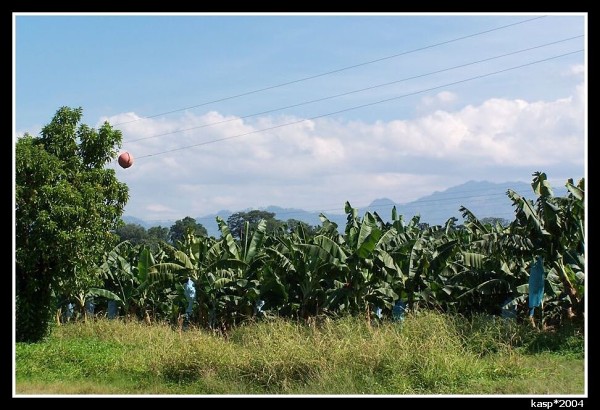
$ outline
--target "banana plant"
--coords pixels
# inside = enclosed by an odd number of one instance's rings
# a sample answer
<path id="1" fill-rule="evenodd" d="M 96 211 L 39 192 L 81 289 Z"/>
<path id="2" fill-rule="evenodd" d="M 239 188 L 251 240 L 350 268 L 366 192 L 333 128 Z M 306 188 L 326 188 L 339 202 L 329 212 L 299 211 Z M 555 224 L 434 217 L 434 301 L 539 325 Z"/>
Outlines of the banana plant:
<path id="1" fill-rule="evenodd" d="M 151 291 L 150 287 L 152 283 L 151 277 L 152 267 L 155 263 L 155 259 L 149 248 L 144 245 L 133 246 L 130 242 L 124 241 L 117 245 L 105 256 L 103 261 L 98 268 L 99 272 L 105 283 L 105 288 L 90 288 L 90 294 L 103 297 L 118 302 L 126 314 L 142 315 L 152 306 L 148 305 Z"/>
<path id="2" fill-rule="evenodd" d="M 507 193 L 516 208 L 516 217 L 511 226 L 512 232 L 517 232 L 530 237 L 533 244 L 532 256 L 543 256 L 545 262 L 549 269 L 558 280 L 568 301 L 568 308 L 575 317 L 583 312 L 584 266 L 581 262 L 585 260 L 585 214 L 584 210 L 585 186 L 582 178 L 576 186 L 570 178 L 565 185 L 568 191 L 567 197 L 554 197 L 553 192 L 545 173 L 535 172 L 533 176 L 532 188 L 537 197 L 535 202 L 525 199 L 510 189 Z"/>
<path id="3" fill-rule="evenodd" d="M 531 242 L 520 234 L 512 233 L 509 229 L 498 224 L 494 226 L 481 222 L 470 210 L 463 206 L 460 210 L 465 221 L 462 229 L 455 232 L 460 244 L 460 250 L 457 254 L 452 268 L 455 273 L 449 280 L 455 290 L 453 297 L 458 310 L 462 312 L 479 311 L 484 311 L 488 313 L 499 313 L 503 305 L 509 303 L 514 304 L 523 300 L 519 285 L 527 280 L 526 264 L 530 254 Z"/>
<path id="4" fill-rule="evenodd" d="M 316 236 L 309 238 L 309 242 L 305 242 L 303 237 L 293 234 L 283 238 L 278 238 L 278 242 L 265 250 L 270 259 L 271 263 L 267 265 L 261 274 L 261 291 L 266 301 L 265 307 L 271 308 L 276 307 L 275 303 L 280 303 L 277 313 L 281 315 L 308 317 L 330 309 L 326 297 L 326 289 L 341 276 L 346 267 L 345 263 L 346 255 L 341 246 L 335 239 L 337 233 L 322 230 Z"/>
<path id="5" fill-rule="evenodd" d="M 399 296 L 394 290 L 402 280 L 402 271 L 388 251 L 392 242 L 397 234 L 396 230 L 386 225 L 377 213 L 367 212 L 361 219 L 358 215 L 358 210 L 352 207 L 348 201 L 344 206 L 347 217 L 344 240 L 344 248 L 348 254 L 344 261 L 348 268 L 344 270 L 346 277 L 341 281 L 334 281 L 333 286 L 328 292 L 328 303 L 340 310 L 346 310 L 354 314 L 366 311 L 373 312 L 377 308 L 385 308 L 390 310 Z"/>
<path id="6" fill-rule="evenodd" d="M 178 245 L 178 249 L 171 251 L 171 260 L 156 266 L 158 280 L 159 276 L 164 280 L 179 281 L 189 278 L 193 281 L 197 290 L 198 314 L 199 320 L 211 328 L 221 324 L 228 326 L 251 313 L 253 304 L 258 298 L 256 274 L 262 262 L 261 248 L 265 237 L 266 223 L 262 220 L 251 233 L 248 223 L 244 228 L 243 236 L 244 240 L 242 245 L 234 239 L 223 218 L 217 217 L 217 223 L 221 232 L 221 237 L 218 241 L 212 238 L 188 236 L 185 242 Z"/>

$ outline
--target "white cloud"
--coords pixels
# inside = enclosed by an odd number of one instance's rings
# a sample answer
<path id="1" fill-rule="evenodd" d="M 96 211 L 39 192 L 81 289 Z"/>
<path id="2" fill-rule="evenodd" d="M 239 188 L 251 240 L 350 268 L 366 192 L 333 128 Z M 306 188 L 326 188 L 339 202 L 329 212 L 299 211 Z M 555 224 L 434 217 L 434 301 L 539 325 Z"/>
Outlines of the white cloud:
<path id="1" fill-rule="evenodd" d="M 152 212 L 169 212 L 173 209 L 160 204 L 151 204 L 147 206 L 146 209 Z"/>
<path id="2" fill-rule="evenodd" d="M 582 64 L 575 64 L 577 65 L 572 65 L 569 69 L 568 74 L 571 75 L 578 75 L 576 76 L 583 75 L 585 72 L 585 66 Z"/>
<path id="3" fill-rule="evenodd" d="M 479 105 L 469 105 L 454 111 L 439 109 L 416 118 L 372 123 L 325 118 L 307 121 L 288 116 L 269 116 L 243 120 L 213 112 L 197 115 L 190 113 L 167 119 L 146 119 L 121 125 L 126 147 L 137 158 L 134 166 L 126 170 L 119 169 L 118 176 L 129 185 L 131 198 L 127 207 L 127 214 L 149 219 L 199 216 L 225 209 L 233 211 L 271 205 L 315 210 L 337 206 L 341 210 L 346 199 L 356 206 L 364 206 L 374 199 L 384 197 L 403 203 L 474 178 L 500 181 L 515 180 L 515 175 L 526 181 L 534 171 L 541 170 L 553 177 L 552 169 L 565 173 L 584 169 L 584 123 L 585 89 L 579 86 L 573 96 L 553 101 L 532 101 L 492 98 Z M 135 114 L 129 113 L 110 118 L 111 123 L 136 118 Z M 439 101 L 455 102 L 455 95 L 440 93 L 437 97 Z M 187 131 L 157 136 L 182 129 Z M 567 175 L 578 179 L 581 174 Z"/>

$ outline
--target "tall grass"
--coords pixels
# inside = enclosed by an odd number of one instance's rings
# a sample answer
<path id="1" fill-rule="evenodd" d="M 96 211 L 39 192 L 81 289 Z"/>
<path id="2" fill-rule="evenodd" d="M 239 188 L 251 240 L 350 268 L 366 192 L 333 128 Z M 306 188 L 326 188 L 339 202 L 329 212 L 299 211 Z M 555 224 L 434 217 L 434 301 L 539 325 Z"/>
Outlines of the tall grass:
<path id="1" fill-rule="evenodd" d="M 39 344 L 16 344 L 16 392 L 24 394 L 369 394 L 584 394 L 583 336 L 574 332 L 567 337 L 537 331 L 515 323 L 482 316 L 469 319 L 430 312 L 408 315 L 402 323 L 385 322 L 369 324 L 363 318 L 343 317 L 335 320 L 324 318 L 308 324 L 281 319 L 249 323 L 236 327 L 224 336 L 196 329 L 180 332 L 167 325 L 148 326 L 143 323 L 101 320 L 64 325 L 54 329 L 50 337 Z M 541 367 L 554 372 L 540 372 Z"/>

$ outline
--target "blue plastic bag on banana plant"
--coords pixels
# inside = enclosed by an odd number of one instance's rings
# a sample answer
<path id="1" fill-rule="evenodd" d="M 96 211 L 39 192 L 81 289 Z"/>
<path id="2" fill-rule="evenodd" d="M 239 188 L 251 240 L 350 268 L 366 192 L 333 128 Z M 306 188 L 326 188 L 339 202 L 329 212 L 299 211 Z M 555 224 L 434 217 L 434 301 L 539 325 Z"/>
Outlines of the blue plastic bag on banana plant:
<path id="1" fill-rule="evenodd" d="M 86 313 L 90 315 L 94 315 L 95 311 L 95 302 L 93 296 L 89 296 L 91 297 L 86 298 L 85 303 L 85 307 Z"/>
<path id="2" fill-rule="evenodd" d="M 113 319 L 117 317 L 118 315 L 118 306 L 116 301 L 114 300 L 108 300 L 108 304 L 107 309 L 108 317 L 109 319 Z"/>
<path id="3" fill-rule="evenodd" d="M 392 317 L 394 321 L 403 321 L 405 317 L 406 311 L 406 305 L 403 301 L 399 300 L 397 300 L 392 310 Z"/>
<path id="4" fill-rule="evenodd" d="M 265 301 L 263 300 L 257 300 L 255 304 L 255 314 L 259 315 L 260 314 L 264 313 L 262 309 L 264 307 L 265 303 Z"/>
<path id="5" fill-rule="evenodd" d="M 188 302 L 188 306 L 186 310 L 186 314 L 189 315 L 191 314 L 193 309 L 193 305 L 195 298 L 196 292 L 194 284 L 190 277 L 188 280 L 185 284 L 184 287 L 184 292 L 187 302 Z"/>
<path id="6" fill-rule="evenodd" d="M 531 266 L 530 270 L 529 283 L 529 300 L 530 316 L 533 316 L 535 308 L 540 306 L 543 299 L 544 293 L 544 287 L 545 273 L 543 265 L 543 258 L 539 255 Z"/>
<path id="7" fill-rule="evenodd" d="M 64 316 L 65 320 L 67 321 L 71 320 L 74 316 L 74 311 L 75 305 L 72 303 L 68 303 L 67 306 Z"/>

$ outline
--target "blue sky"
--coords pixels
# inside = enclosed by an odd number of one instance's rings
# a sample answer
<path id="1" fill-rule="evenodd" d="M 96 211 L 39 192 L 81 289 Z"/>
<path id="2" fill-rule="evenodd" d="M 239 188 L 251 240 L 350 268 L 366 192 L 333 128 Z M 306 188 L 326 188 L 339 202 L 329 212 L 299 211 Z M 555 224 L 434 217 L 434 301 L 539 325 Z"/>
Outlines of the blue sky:
<path id="1" fill-rule="evenodd" d="M 544 171 L 556 187 L 587 174 L 586 14 L 364 14 L 116 15 L 14 14 L 14 135 L 37 134 L 61 106 L 83 107 L 83 123 L 96 127 L 106 120 L 123 132 L 123 149 L 137 158 L 134 166 L 126 170 L 113 163 L 119 179 L 129 185 L 131 195 L 124 214 L 152 221 L 200 216 L 226 209 L 236 211 L 273 205 L 342 213 L 345 200 L 359 208 L 382 196 L 401 203 L 472 180 L 529 182 L 534 171 Z"/>

